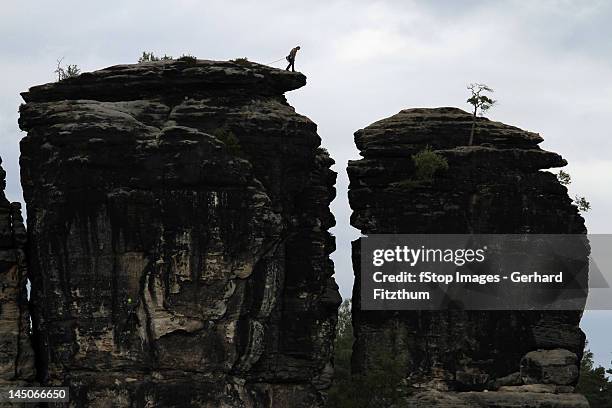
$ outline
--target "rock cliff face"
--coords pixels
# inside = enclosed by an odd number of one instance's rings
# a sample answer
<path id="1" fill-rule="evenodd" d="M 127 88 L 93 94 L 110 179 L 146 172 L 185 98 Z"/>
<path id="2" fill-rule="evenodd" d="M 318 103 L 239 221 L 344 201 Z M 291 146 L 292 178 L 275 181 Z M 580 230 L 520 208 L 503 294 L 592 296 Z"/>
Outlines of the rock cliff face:
<path id="1" fill-rule="evenodd" d="M 30 331 L 30 322 L 26 287 L 27 271 L 24 249 L 26 241 L 26 234 L 21 213 L 21 207 L 19 203 L 10 203 L 5 196 L 4 191 L 6 185 L 5 178 L 6 174 L 0 165 L 0 386 L 9 385 L 26 385 L 34 379 L 34 359 L 29 335 Z"/>
<path id="2" fill-rule="evenodd" d="M 473 146 L 468 146 L 471 123 L 471 115 L 454 107 L 434 109 L 408 109 L 356 132 L 355 141 L 363 159 L 349 162 L 351 223 L 364 234 L 391 233 L 586 233 L 584 221 L 554 174 L 539 170 L 563 166 L 567 163 L 558 155 L 538 148 L 542 139 L 539 135 L 482 118 L 478 119 Z M 577 380 L 578 365 L 584 345 L 584 333 L 578 328 L 581 312 L 459 312 L 369 312 L 360 310 L 359 241 L 353 244 L 355 278 L 353 312 L 356 341 L 353 358 L 353 371 L 367 371 L 377 350 L 382 347 L 391 351 L 405 370 L 407 379 L 417 392 L 411 404 L 421 407 L 582 407 L 588 405 L 582 396 L 571 393 Z M 415 166 L 411 156 L 427 147 L 446 158 L 449 168 L 430 182 L 414 183 Z"/>
<path id="3" fill-rule="evenodd" d="M 328 205 L 335 195 L 333 161 L 320 146 L 315 124 L 289 106 L 282 93 L 305 85 L 305 76 L 250 63 L 179 60 L 116 66 L 55 83 L 34 87 L 24 94 L 19 125 L 29 133 L 21 142 L 22 181 L 28 214 L 34 327 L 40 380 L 49 385 L 69 384 L 75 406 L 151 406 L 240 407 L 320 407 L 331 378 L 332 343 L 339 297 L 329 254 L 334 250 L 334 240 L 327 231 L 335 222 Z"/>

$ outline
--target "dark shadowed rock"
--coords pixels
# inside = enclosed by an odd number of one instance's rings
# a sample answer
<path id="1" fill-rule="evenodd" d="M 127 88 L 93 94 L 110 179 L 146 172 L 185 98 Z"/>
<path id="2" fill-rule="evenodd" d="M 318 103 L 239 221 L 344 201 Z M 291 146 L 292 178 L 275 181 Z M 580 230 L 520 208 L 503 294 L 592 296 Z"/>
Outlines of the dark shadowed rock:
<path id="1" fill-rule="evenodd" d="M 576 384 L 579 374 L 579 362 L 576 354 L 564 349 L 555 349 L 553 350 L 543 350 L 531 351 L 524 356 L 521 361 L 521 376 L 524 384 L 547 384 L 570 385 Z"/>
<path id="2" fill-rule="evenodd" d="M 320 146 L 315 124 L 288 105 L 282 93 L 305 85 L 305 76 L 250 63 L 164 61 L 111 67 L 57 83 L 33 87 L 25 94 L 19 124 L 29 134 L 21 142 L 22 181 L 28 212 L 35 329 L 41 381 L 51 385 L 69 384 L 76 406 L 166 406 L 225 407 L 320 407 L 330 383 L 332 344 L 339 298 L 329 255 L 334 249 L 334 238 L 326 231 L 335 224 L 328 205 L 334 196 L 335 173 L 330 170 L 333 161 Z"/>
<path id="3" fill-rule="evenodd" d="M 544 151 L 537 145 L 543 140 L 540 135 L 479 117 L 472 147 L 468 145 L 472 120 L 471 114 L 455 108 L 432 109 L 408 109 L 356 132 L 355 141 L 363 159 L 349 162 L 351 223 L 364 234 L 428 234 L 502 233 L 581 234 L 586 232 L 584 221 L 554 174 L 539 170 L 566 165 L 565 160 L 555 153 Z M 563 388 L 525 387 L 521 375 L 521 360 L 527 353 L 540 349 L 562 349 L 576 357 L 562 368 L 575 373 L 584 345 L 584 335 L 578 327 L 581 312 L 498 311 L 372 312 L 360 310 L 360 246 L 357 240 L 353 246 L 353 262 L 356 280 L 353 293 L 353 320 L 356 339 L 353 357 L 354 372 L 367 372 L 380 348 L 388 349 L 405 370 L 408 382 L 421 390 L 436 390 L 442 392 L 434 395 L 425 394 L 412 400 L 414 406 L 441 407 L 585 407 L 587 402 L 580 396 L 553 396 L 549 392 L 568 392 L 577 377 L 556 378 L 548 373 L 548 364 L 543 362 L 530 372 L 529 383 L 552 384 Z M 428 146 L 447 160 L 449 169 L 438 174 L 430 181 L 414 182 L 416 169 L 411 156 Z"/>
<path id="4" fill-rule="evenodd" d="M 29 316 L 26 285 L 27 277 L 27 268 L 24 251 L 26 242 L 26 234 L 21 213 L 21 205 L 17 203 L 10 203 L 5 196 L 4 191 L 6 185 L 5 178 L 6 174 L 0 165 L 0 387 L 8 386 L 29 385 L 34 379 L 34 357 L 29 335 L 30 331 L 30 320 Z"/>

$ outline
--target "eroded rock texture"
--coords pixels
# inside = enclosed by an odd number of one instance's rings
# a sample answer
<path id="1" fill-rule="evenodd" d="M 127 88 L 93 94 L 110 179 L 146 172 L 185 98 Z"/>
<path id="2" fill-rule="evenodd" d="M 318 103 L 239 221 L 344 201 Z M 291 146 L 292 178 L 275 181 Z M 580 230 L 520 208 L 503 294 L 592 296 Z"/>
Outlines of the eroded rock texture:
<path id="1" fill-rule="evenodd" d="M 317 407 L 323 404 L 325 389 L 330 385 L 332 344 L 339 298 L 329 255 L 334 249 L 334 240 L 327 231 L 335 222 L 328 205 L 334 196 L 335 173 L 329 169 L 333 161 L 320 146 L 315 124 L 289 106 L 282 93 L 305 85 L 305 76 L 249 63 L 201 61 L 172 61 L 116 66 L 52 84 L 34 87 L 24 94 L 19 126 L 29 134 L 21 142 L 22 181 L 28 213 L 35 330 L 41 380 L 48 384 L 69 384 L 74 406 L 151 406 L 238 407 Z"/>
<path id="2" fill-rule="evenodd" d="M 26 284 L 27 280 L 27 266 L 25 260 L 25 252 L 26 234 L 21 213 L 21 205 L 17 203 L 10 203 L 5 196 L 4 191 L 6 185 L 5 178 L 6 174 L 0 165 L 0 387 L 7 386 L 27 385 L 34 380 L 34 359 L 29 335 L 30 327 Z"/>
<path id="3" fill-rule="evenodd" d="M 473 146 L 468 146 L 472 116 L 456 108 L 408 109 L 356 132 L 355 140 L 363 159 L 349 162 L 351 223 L 365 234 L 388 233 L 586 233 L 584 221 L 568 196 L 566 188 L 560 184 L 554 175 L 541 169 L 564 166 L 566 162 L 557 154 L 542 150 L 537 145 L 543 140 L 539 135 L 482 118 L 478 119 Z M 367 371 L 380 348 L 390 351 L 405 370 L 408 382 L 417 390 L 411 404 L 420 407 L 583 407 L 588 405 L 582 396 L 571 393 L 577 380 L 578 365 L 584 345 L 584 333 L 578 328 L 581 312 L 459 312 L 360 312 L 359 241 L 353 244 L 355 276 L 353 314 L 356 339 L 352 368 L 357 372 Z M 427 146 L 447 159 L 449 168 L 430 182 L 414 183 L 415 169 L 411 156 Z"/>

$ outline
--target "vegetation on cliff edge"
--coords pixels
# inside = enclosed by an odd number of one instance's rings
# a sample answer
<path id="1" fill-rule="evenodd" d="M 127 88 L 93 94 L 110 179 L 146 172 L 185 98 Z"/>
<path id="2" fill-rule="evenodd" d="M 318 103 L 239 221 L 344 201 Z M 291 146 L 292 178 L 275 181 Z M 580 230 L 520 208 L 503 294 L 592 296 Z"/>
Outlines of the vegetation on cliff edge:
<path id="1" fill-rule="evenodd" d="M 575 391 L 586 396 L 591 408 L 612 408 L 612 383 L 606 374 L 612 375 L 612 369 L 607 370 L 602 366 L 595 367 L 593 359 L 593 354 L 590 350 L 586 350 L 581 363 L 580 378 Z"/>

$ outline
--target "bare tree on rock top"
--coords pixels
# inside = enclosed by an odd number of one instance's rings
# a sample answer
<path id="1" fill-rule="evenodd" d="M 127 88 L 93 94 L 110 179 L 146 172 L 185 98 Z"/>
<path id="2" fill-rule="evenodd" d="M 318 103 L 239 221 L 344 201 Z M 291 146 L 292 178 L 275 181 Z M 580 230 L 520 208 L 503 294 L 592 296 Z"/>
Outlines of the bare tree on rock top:
<path id="1" fill-rule="evenodd" d="M 74 65 L 70 64 L 66 66 L 62 66 L 62 64 L 64 57 L 57 60 L 57 65 L 56 70 L 53 72 L 56 73 L 58 77 L 58 82 L 69 78 L 73 78 L 78 76 L 81 72 L 77 65 L 75 63 Z"/>
<path id="2" fill-rule="evenodd" d="M 473 83 L 466 86 L 471 92 L 471 97 L 467 99 L 467 102 L 473 106 L 473 118 L 469 142 L 470 147 L 473 143 L 473 140 L 477 116 L 478 114 L 482 115 L 497 102 L 483 93 L 489 92 L 490 93 L 495 92 L 485 84 Z"/>

